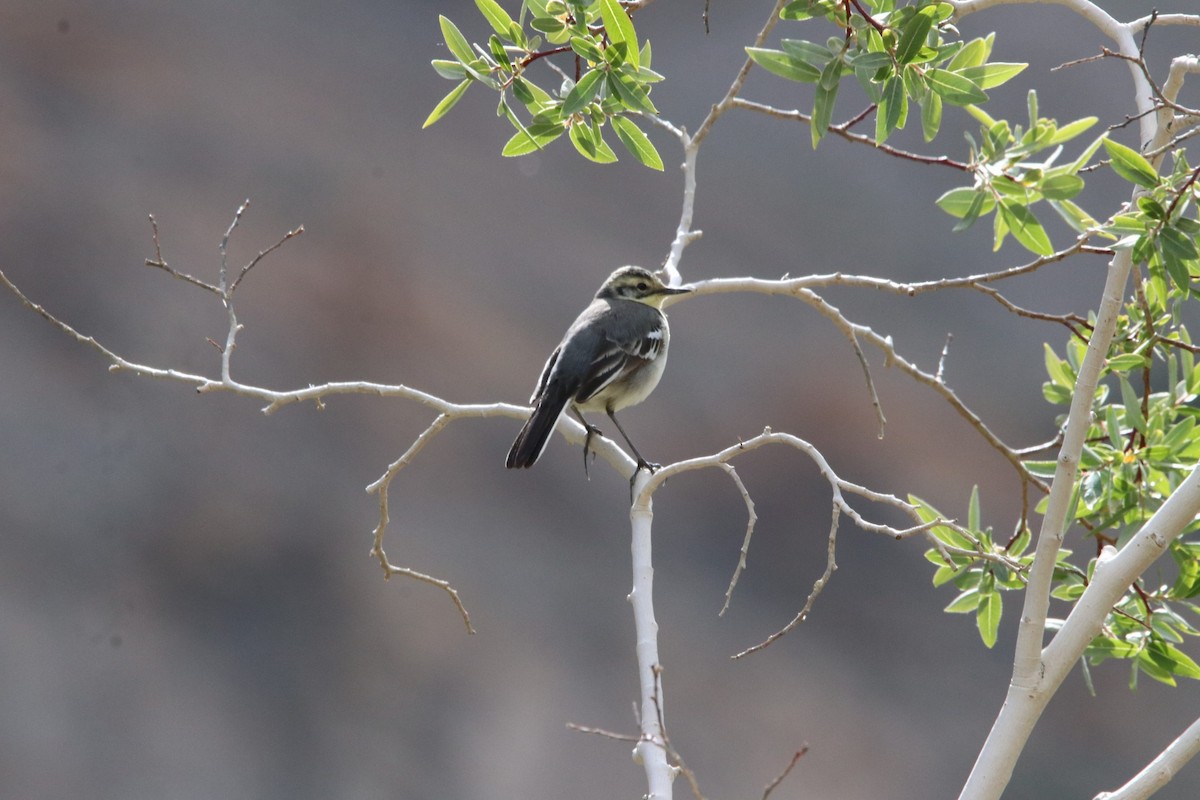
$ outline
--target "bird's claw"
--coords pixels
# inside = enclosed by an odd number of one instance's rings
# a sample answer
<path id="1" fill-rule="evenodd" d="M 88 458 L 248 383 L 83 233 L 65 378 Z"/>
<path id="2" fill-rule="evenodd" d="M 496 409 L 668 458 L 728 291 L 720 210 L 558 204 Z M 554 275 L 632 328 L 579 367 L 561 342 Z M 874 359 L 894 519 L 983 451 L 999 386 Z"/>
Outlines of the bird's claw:
<path id="1" fill-rule="evenodd" d="M 586 434 L 583 452 L 585 474 L 585 478 L 590 479 L 588 460 L 589 452 L 595 459 L 595 452 L 591 450 L 591 442 L 594 435 L 603 436 L 602 430 L 585 422 Z"/>

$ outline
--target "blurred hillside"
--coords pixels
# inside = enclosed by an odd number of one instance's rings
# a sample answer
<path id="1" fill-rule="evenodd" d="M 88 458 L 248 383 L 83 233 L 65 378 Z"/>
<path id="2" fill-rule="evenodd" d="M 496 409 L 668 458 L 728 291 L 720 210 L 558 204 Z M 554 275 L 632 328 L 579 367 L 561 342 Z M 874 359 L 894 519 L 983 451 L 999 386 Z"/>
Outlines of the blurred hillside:
<path id="1" fill-rule="evenodd" d="M 192 799 L 639 797 L 644 785 L 625 745 L 565 730 L 567 721 L 627 732 L 635 693 L 625 483 L 601 466 L 585 481 L 578 451 L 555 441 L 535 469 L 517 474 L 502 467 L 516 420 L 455 424 L 392 486 L 391 558 L 454 582 L 480 633 L 470 638 L 443 593 L 399 579 L 385 583 L 367 552 L 379 507 L 364 490 L 431 420 L 427 412 L 400 401 L 348 397 L 265 416 L 248 400 L 110 373 L 100 358 L 0 294 L 0 762 L 0 798 Z M 39 304 L 134 361 L 215 375 L 226 317 L 211 296 L 142 265 L 154 252 L 147 214 L 157 216 L 164 257 L 180 271 L 214 277 L 220 240 L 243 198 L 253 201 L 231 242 L 231 262 L 240 265 L 302 222 L 307 232 L 257 267 L 240 291 L 237 377 L 278 390 L 345 378 L 407 384 L 460 402 L 524 401 L 560 334 L 615 265 L 661 263 L 679 218 L 678 148 L 654 131 L 668 170 L 586 164 L 563 142 L 523 160 L 498 156 L 509 132 L 477 89 L 430 131 L 419 126 L 449 86 L 427 64 L 444 53 L 436 16 L 444 12 L 477 39 L 486 29 L 471 3 L 419 2 L 12 2 L 0 11 L 0 267 Z M 656 497 L 658 611 L 671 735 L 711 798 L 756 796 L 804 741 L 811 750 L 775 798 L 881 799 L 955 797 L 1005 693 L 1016 605 L 1010 597 L 999 646 L 985 651 L 969 619 L 940 613 L 953 595 L 931 587 L 921 541 L 890 542 L 842 525 L 837 574 L 802 628 L 749 660 L 728 659 L 791 620 L 823 566 L 829 497 L 811 464 L 779 450 L 737 462 L 761 515 L 748 565 L 728 615 L 716 617 L 745 530 L 743 502 L 718 474 L 675 480 Z M 941 400 L 871 358 L 889 427 L 880 442 L 858 362 L 840 334 L 800 304 L 757 297 L 708 297 L 673 306 L 671 366 L 652 400 L 622 416 L 642 452 L 660 462 L 713 451 L 770 426 L 812 440 L 844 478 L 896 494 L 916 493 L 954 514 L 979 483 L 985 515 L 999 530 L 1012 526 L 1018 499 L 1012 471 Z M 684 256 L 685 278 L 848 271 L 912 281 L 999 268 L 1030 260 L 1011 243 L 993 255 L 988 227 L 950 236 L 951 221 L 932 202 L 961 177 L 830 138 L 814 153 L 805 127 L 730 113 L 701 152 L 696 224 L 705 234 Z M 1041 400 L 1042 341 L 1061 345 L 1063 330 L 1016 319 L 983 295 L 951 293 L 908 300 L 857 290 L 828 295 L 850 317 L 891 335 L 905 356 L 932 370 L 950 333 L 946 380 L 1015 447 L 1052 438 L 1056 411 Z M 1194 717 L 1196 686 L 1127 688 L 1123 667 L 1096 669 L 1097 698 L 1073 679 L 1054 702 L 1018 767 L 1011 797 L 1058 798 L 1122 784 Z M 1126 68 L 1108 61 L 1051 73 L 1056 64 L 1097 53 L 1104 41 L 1064 10 L 1016 7 L 969 17 L 964 34 L 999 33 L 995 57 L 1032 66 L 995 94 L 995 113 L 1023 120 L 1026 89 L 1037 86 L 1043 115 L 1120 122 L 1131 110 Z M 666 80 L 653 96 L 664 117 L 693 128 L 728 86 L 769 4 L 713 2 L 707 37 L 697 3 L 661 1 L 637 16 Z M 1094 256 L 1053 266 L 1005 288 L 1014 303 L 1082 313 L 1097 301 L 1105 264 Z M 804 89 L 755 72 L 744 96 L 793 108 L 810 102 Z M 1195 46 L 1179 30 L 1150 36 L 1156 65 Z M 961 156 L 969 118 L 948 109 L 943 146 Z M 1158 796 L 1200 796 L 1200 769 L 1190 768 Z M 1124 198 L 1127 192 L 1096 173 L 1093 197 Z M 1152 8 L 1141 1 L 1110 4 L 1129 18 Z M 895 141 L 927 152 L 916 135 Z"/>

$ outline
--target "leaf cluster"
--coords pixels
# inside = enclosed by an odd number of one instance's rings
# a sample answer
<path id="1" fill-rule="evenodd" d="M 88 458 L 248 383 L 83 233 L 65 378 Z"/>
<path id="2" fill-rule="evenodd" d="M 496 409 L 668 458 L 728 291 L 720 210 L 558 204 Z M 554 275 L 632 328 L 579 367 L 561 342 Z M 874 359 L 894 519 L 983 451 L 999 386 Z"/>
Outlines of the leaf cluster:
<path id="1" fill-rule="evenodd" d="M 936 201 L 939 207 L 959 220 L 953 230 L 966 230 L 980 218 L 993 213 L 993 247 L 998 250 L 1009 233 L 1026 249 L 1042 256 L 1050 255 L 1055 249 L 1043 225 L 1031 207 L 1044 200 L 1076 233 L 1082 234 L 1095 229 L 1099 223 L 1073 201 L 1086 185 L 1080 174 L 1106 140 L 1106 133 L 1094 140 L 1069 162 L 1058 164 L 1064 144 L 1090 129 L 1098 120 L 1094 117 L 1081 118 L 1060 127 L 1055 120 L 1039 116 L 1036 92 L 1030 90 L 1027 98 L 1028 126 L 1012 125 L 1006 120 L 995 120 L 978 107 L 972 106 L 967 109 L 980 123 L 979 139 L 967 135 L 970 151 L 969 162 L 974 179 L 973 186 L 951 189 Z"/>
<path id="2" fill-rule="evenodd" d="M 925 141 L 932 141 L 940 129 L 944 102 L 961 107 L 988 101 L 986 90 L 1005 83 L 1023 70 L 1026 64 L 989 62 L 993 36 L 962 42 L 950 21 L 954 7 L 938 0 L 922 0 L 898 7 L 895 0 L 862 0 L 867 13 L 854 13 L 854 7 L 839 0 L 794 0 L 781 10 L 781 19 L 799 21 L 822 18 L 836 25 L 843 34 L 830 37 L 823 43 L 799 39 L 782 39 L 779 49 L 748 47 L 746 52 L 754 62 L 776 75 L 791 80 L 815 84 L 811 129 L 814 148 L 829 130 L 842 77 L 853 75 L 875 108 L 875 142 L 882 143 L 894 132 L 908 125 L 911 105 L 917 105 Z"/>
<path id="3" fill-rule="evenodd" d="M 517 21 L 494 0 L 475 0 L 476 6 L 493 31 L 485 45 L 470 43 L 453 22 L 443 15 L 439 20 L 450 59 L 435 59 L 432 66 L 442 77 L 459 82 L 435 108 L 424 123 L 427 128 L 446 114 L 477 83 L 499 94 L 497 115 L 508 120 L 516 131 L 503 147 L 503 156 L 520 156 L 541 150 L 565 134 L 580 154 L 596 163 L 612 163 L 618 158 L 604 137 L 604 128 L 610 126 L 626 149 L 643 165 L 662 171 L 662 160 L 648 136 L 630 117 L 658 114 L 649 96 L 652 85 L 663 78 L 650 68 L 651 49 L 648 41 L 640 47 L 632 20 L 618 0 L 523 0 Z M 551 65 L 550 76 L 559 78 L 558 86 L 543 88 L 529 72 L 538 61 Z M 557 56 L 569 62 L 570 75 L 552 62 Z"/>
<path id="4" fill-rule="evenodd" d="M 996 643 L 1003 607 L 1001 592 L 1024 588 L 1026 572 L 1034 557 L 1026 552 L 1031 540 L 1030 530 L 1024 523 L 1015 535 L 1002 545 L 995 541 L 992 529 L 982 527 L 978 487 L 974 487 L 969 500 L 965 527 L 954 524 L 937 524 L 929 532 L 942 546 L 928 550 L 924 556 L 937 567 L 933 579 L 934 586 L 952 583 L 960 592 L 944 610 L 948 613 L 974 613 L 977 627 L 984 645 L 990 648 Z M 926 502 L 911 495 L 909 499 L 924 522 L 949 519 Z M 1065 559 L 1071 552 L 1063 549 L 1060 557 Z"/>
<path id="5" fill-rule="evenodd" d="M 1131 248 L 1139 268 L 1134 292 L 1118 319 L 1101 381 L 1091 401 L 1091 421 L 1073 490 L 1070 519 L 1095 542 L 1095 555 L 1085 563 L 1074 562 L 1069 551 L 1061 551 L 1054 575 L 1052 597 L 1071 604 L 1079 600 L 1089 583 L 1104 545 L 1121 546 L 1157 512 L 1200 462 L 1200 403 L 1200 353 L 1183 320 L 1196 301 L 1198 208 L 1197 174 L 1179 151 L 1170 174 L 1159 175 L 1149 161 L 1135 150 L 1105 138 L 1087 148 L 1094 152 L 1102 143 L 1113 171 L 1139 189 L 1137 200 L 1094 230 L 1115 240 L 1116 248 Z M 1141 674 L 1172 685 L 1178 677 L 1200 678 L 1200 667 L 1180 646 L 1200 632 L 1183 614 L 1200 614 L 1200 520 L 1195 520 L 1168 546 L 1175 565 L 1175 577 L 1152 587 L 1146 577 L 1133 584 L 1109 613 L 1104 625 L 1085 653 L 1085 668 L 1110 659 L 1124 659 L 1131 664 L 1131 687 Z M 972 493 L 968 515 L 969 540 L 945 526 L 932 531 L 945 545 L 978 553 L 952 556 L 949 564 L 936 548 L 926 554 L 938 567 L 933 580 L 937 586 L 952 580 L 961 592 L 946 611 L 975 613 L 983 642 L 992 646 L 1001 605 L 997 591 L 1019 587 L 1028 535 L 1025 520 L 1003 553 L 1018 560 L 1018 573 L 1013 577 L 982 556 L 999 553 L 987 530 L 980 530 L 977 493 Z M 1044 348 L 1044 398 L 1053 405 L 1070 405 L 1088 343 L 1078 336 L 1069 339 L 1060 355 L 1048 343 Z M 1049 480 L 1056 473 L 1056 461 L 1028 459 L 1024 464 L 1034 476 Z M 1044 514 L 1045 498 L 1035 509 Z"/>

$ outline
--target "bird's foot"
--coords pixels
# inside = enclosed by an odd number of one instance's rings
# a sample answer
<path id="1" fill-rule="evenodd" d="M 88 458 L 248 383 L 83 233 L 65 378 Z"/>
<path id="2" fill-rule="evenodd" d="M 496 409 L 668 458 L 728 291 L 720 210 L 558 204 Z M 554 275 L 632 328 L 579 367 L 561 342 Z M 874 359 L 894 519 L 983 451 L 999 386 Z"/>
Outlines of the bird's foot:
<path id="1" fill-rule="evenodd" d="M 631 504 L 634 500 L 635 496 L 635 484 L 639 473 L 644 469 L 652 474 L 662 468 L 662 464 L 647 461 L 639 456 L 637 467 L 630 479 L 630 492 Z"/>
<path id="2" fill-rule="evenodd" d="M 651 473 L 653 473 L 662 468 L 663 465 L 659 463 L 646 461 L 645 459 L 639 458 L 635 475 L 636 476 L 637 471 L 645 469 Z"/>
<path id="3" fill-rule="evenodd" d="M 591 443 L 593 436 L 599 436 L 603 438 L 603 432 L 597 427 L 589 424 L 585 422 L 586 434 L 583 453 L 585 476 L 590 481 L 588 457 L 590 453 L 594 461 L 595 456 L 595 452 L 591 450 Z"/>

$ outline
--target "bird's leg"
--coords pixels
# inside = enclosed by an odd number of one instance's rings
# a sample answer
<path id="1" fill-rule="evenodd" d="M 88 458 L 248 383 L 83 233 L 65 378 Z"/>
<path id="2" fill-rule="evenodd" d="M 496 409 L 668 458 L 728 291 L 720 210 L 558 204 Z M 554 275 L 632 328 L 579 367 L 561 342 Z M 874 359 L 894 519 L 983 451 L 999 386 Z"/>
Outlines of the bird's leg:
<path id="1" fill-rule="evenodd" d="M 663 466 L 657 463 L 647 461 L 643 458 L 626 433 L 615 416 L 614 411 L 610 409 L 607 413 L 609 417 L 614 423 L 621 434 L 637 459 L 637 470 L 646 469 L 652 473 Z"/>
<path id="2" fill-rule="evenodd" d="M 586 432 L 583 454 L 585 473 L 585 477 L 590 478 L 588 463 L 588 456 L 591 451 L 590 445 L 593 436 L 596 435 L 604 436 L 599 428 L 589 423 L 582 415 L 577 408 L 572 407 L 572 412 L 584 427 Z"/>

